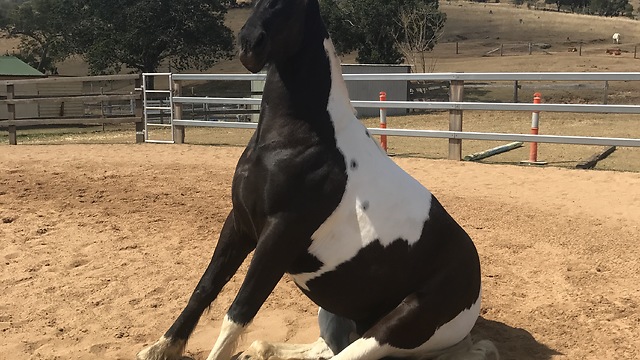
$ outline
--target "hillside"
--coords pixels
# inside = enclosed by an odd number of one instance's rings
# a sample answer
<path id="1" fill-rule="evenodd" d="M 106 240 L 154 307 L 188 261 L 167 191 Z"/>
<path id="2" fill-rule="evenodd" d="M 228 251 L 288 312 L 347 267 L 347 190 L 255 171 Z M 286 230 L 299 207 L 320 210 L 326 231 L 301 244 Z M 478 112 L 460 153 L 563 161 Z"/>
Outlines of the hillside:
<path id="1" fill-rule="evenodd" d="M 448 14 L 443 36 L 431 55 L 434 72 L 459 71 L 471 72 L 483 71 L 632 71 L 634 45 L 640 43 L 640 35 L 637 31 L 638 21 L 625 18 L 608 18 L 528 9 L 507 4 L 487 4 L 458 1 L 441 3 L 441 10 Z M 502 44 L 525 44 L 529 42 L 549 44 L 550 48 L 543 52 L 538 49 L 532 56 L 498 56 L 482 57 L 488 52 L 497 48 Z M 230 10 L 227 20 L 228 25 L 237 33 L 250 11 L 246 9 Z M 625 53 L 619 57 L 607 55 L 605 50 L 611 46 L 611 35 L 615 32 L 622 33 L 622 42 L 619 46 Z M 220 63 L 210 70 L 213 72 L 246 72 L 237 60 L 233 60 Z M 512 46 L 514 50 L 504 53 L 508 55 L 526 55 L 526 46 Z M 580 42 L 584 43 L 582 56 L 566 51 L 572 47 L 578 47 Z M 355 55 L 343 56 L 343 62 L 354 63 Z M 455 55 L 455 45 L 458 41 L 459 54 Z"/>
<path id="2" fill-rule="evenodd" d="M 634 46 L 640 42 L 640 35 L 637 31 L 638 21 L 625 18 L 608 18 L 529 9 L 508 4 L 487 4 L 458 1 L 441 3 L 441 8 L 447 15 L 447 21 L 442 38 L 431 55 L 433 72 L 451 71 L 630 71 L 636 63 L 633 59 Z M 233 9 L 228 12 L 226 23 L 236 34 L 250 13 L 250 9 Z M 86 75 L 87 68 L 79 58 L 72 58 L 59 66 L 62 75 Z M 221 62 L 208 71 L 226 73 L 245 72 L 238 60 Z M 622 33 L 622 57 L 608 55 L 604 52 L 611 45 L 611 35 L 615 32 Z M 0 38 L 0 54 L 15 49 L 18 43 L 15 39 Z M 526 55 L 526 46 L 528 42 L 551 45 L 543 52 L 536 45 L 532 56 L 512 56 Z M 487 52 L 498 48 L 505 43 L 505 57 L 495 56 L 483 57 Z M 583 42 L 583 56 L 568 52 L 568 48 L 577 47 Z M 348 55 L 343 57 L 345 63 L 354 62 L 355 55 Z M 459 54 L 455 54 L 455 42 L 458 42 Z"/>

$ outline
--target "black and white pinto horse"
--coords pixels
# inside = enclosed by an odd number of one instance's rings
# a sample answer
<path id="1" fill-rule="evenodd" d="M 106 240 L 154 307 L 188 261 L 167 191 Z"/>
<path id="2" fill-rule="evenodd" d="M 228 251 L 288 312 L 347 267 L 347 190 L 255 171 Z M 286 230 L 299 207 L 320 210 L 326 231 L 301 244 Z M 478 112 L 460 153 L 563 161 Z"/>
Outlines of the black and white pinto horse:
<path id="1" fill-rule="evenodd" d="M 390 357 L 407 358 L 482 359 L 497 352 L 491 342 L 484 340 L 473 344 L 469 334 L 479 315 L 481 292 L 481 280 L 478 254 L 472 240 L 428 190 L 389 159 L 355 115 L 341 72 L 340 63 L 320 15 L 317 0 L 260 0 L 240 33 L 241 61 L 248 70 L 255 73 L 268 66 L 258 127 L 238 162 L 232 185 L 232 209 L 223 227 L 211 261 L 182 312 L 163 337 L 137 354 L 140 360 L 179 359 L 201 315 L 217 296 L 250 252 L 254 251 L 246 276 L 224 319 L 219 336 L 207 360 L 230 360 L 238 339 L 284 274 L 288 272 L 303 293 L 319 306 L 320 340 L 308 345 L 254 343 L 242 357 L 297 359 L 374 360 Z"/>

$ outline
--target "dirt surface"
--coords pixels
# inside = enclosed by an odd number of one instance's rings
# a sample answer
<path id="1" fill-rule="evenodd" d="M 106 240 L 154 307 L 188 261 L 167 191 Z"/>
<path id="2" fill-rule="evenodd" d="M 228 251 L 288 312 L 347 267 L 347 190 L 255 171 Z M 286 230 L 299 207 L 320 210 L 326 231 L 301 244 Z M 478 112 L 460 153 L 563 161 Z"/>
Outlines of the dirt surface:
<path id="1" fill-rule="evenodd" d="M 181 310 L 209 260 L 220 228 L 230 207 L 230 178 L 241 148 L 185 145 L 32 145 L 0 148 L 0 359 L 132 359 L 137 351 L 163 334 Z M 484 285 L 482 313 L 473 334 L 495 341 L 504 359 L 636 359 L 640 357 L 640 249 L 640 175 L 636 173 L 539 168 L 395 158 L 397 162 L 429 188 L 474 238 L 482 260 Z M 317 307 L 305 298 L 289 279 L 285 277 L 263 307 L 240 347 L 244 348 L 253 340 L 304 342 L 315 340 L 318 334 L 315 318 Z M 188 347 L 188 356 L 204 360 L 217 335 L 220 321 L 240 284 L 246 263 L 201 321 Z"/>

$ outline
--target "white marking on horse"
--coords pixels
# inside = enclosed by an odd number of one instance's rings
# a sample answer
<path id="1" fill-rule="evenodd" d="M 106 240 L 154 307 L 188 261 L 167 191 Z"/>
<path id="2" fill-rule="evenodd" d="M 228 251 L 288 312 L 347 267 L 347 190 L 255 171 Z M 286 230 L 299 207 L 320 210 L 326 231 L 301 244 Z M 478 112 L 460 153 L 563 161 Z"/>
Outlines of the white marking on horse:
<path id="1" fill-rule="evenodd" d="M 172 344 L 170 340 L 163 336 L 154 344 L 155 345 L 146 348 L 141 351 L 137 354 L 137 359 L 154 360 L 160 360 L 178 358 L 180 357 L 187 342 L 183 341 L 173 342 Z"/>
<path id="2" fill-rule="evenodd" d="M 224 319 L 221 328 L 220 333 L 214 346 L 206 360 L 226 360 L 230 359 L 237 347 L 237 343 L 240 336 L 244 331 L 246 327 L 232 321 L 227 315 Z"/>
<path id="3" fill-rule="evenodd" d="M 431 194 L 427 189 L 400 168 L 382 152 L 376 142 L 366 135 L 366 128 L 355 117 L 341 72 L 340 65 L 331 41 L 328 39 L 323 43 L 331 63 L 332 84 L 329 97 L 328 110 L 336 131 L 337 145 L 346 160 L 349 174 L 346 189 L 341 202 L 330 217 L 316 230 L 312 237 L 313 242 L 308 251 L 322 262 L 323 266 L 315 272 L 292 275 L 295 281 L 301 288 L 308 289 L 306 282 L 334 269 L 339 265 L 352 258 L 365 246 L 377 239 L 384 247 L 401 238 L 411 244 L 419 240 L 424 223 L 428 218 Z"/>
<path id="4" fill-rule="evenodd" d="M 242 353 L 241 359 L 317 359 L 328 359 L 333 358 L 334 354 L 322 338 L 318 338 L 314 343 L 306 344 L 299 344 L 277 343 L 272 344 L 261 340 L 254 341 L 247 350 Z"/>
<path id="5" fill-rule="evenodd" d="M 414 349 L 403 349 L 394 347 L 387 344 L 381 344 L 373 338 L 361 338 L 355 341 L 340 353 L 333 357 L 333 360 L 359 360 L 378 359 L 384 356 L 410 358 L 432 358 L 444 354 L 449 353 L 455 346 L 463 341 L 475 323 L 480 306 L 480 298 L 470 308 L 463 311 L 450 321 L 438 328 L 431 338 L 420 346 Z M 468 346 L 473 345 L 470 342 Z"/>

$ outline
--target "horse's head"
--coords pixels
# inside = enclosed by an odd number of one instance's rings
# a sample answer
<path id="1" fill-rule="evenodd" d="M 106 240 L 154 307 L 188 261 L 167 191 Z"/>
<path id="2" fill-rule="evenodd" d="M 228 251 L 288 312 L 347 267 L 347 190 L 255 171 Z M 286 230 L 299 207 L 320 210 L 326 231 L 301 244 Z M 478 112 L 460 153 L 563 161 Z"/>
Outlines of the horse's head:
<path id="1" fill-rule="evenodd" d="M 240 51 L 240 59 L 245 68 L 254 73 L 262 70 L 266 63 L 277 62 L 295 53 L 301 44 L 304 33 L 305 9 L 309 0 L 260 0 L 255 6 L 253 12 L 242 28 L 239 35 Z"/>

